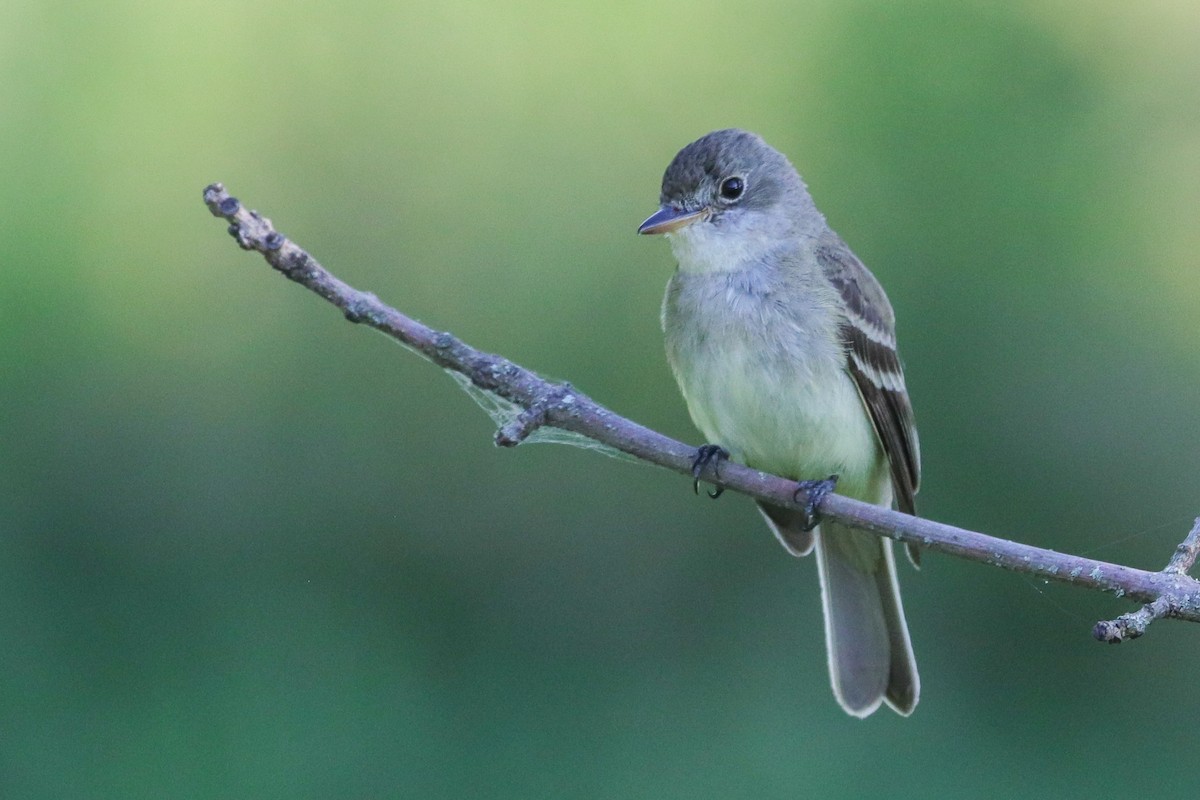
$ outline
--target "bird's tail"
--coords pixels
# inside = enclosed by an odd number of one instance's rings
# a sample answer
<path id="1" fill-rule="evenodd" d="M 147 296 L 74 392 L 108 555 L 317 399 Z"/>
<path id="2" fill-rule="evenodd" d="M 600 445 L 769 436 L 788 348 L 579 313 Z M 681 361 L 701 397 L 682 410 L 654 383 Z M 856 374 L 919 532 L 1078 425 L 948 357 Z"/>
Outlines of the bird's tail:
<path id="1" fill-rule="evenodd" d="M 905 717 L 913 711 L 919 698 L 919 679 L 900 596 L 891 541 L 825 521 L 814 531 L 803 530 L 803 514 L 792 509 L 762 504 L 758 506 L 778 539 L 791 554 L 802 557 L 816 549 L 825 621 L 826 639 L 831 680 L 837 700 L 848 713 L 861 718 L 873 713 L 883 701 Z"/>
<path id="2" fill-rule="evenodd" d="M 900 596 L 891 542 L 886 539 L 825 521 L 814 533 L 823 606 L 830 673 L 835 696 L 846 712 L 859 717 L 869 716 L 883 701 L 903 716 L 911 714 L 919 699 L 919 677 Z"/>

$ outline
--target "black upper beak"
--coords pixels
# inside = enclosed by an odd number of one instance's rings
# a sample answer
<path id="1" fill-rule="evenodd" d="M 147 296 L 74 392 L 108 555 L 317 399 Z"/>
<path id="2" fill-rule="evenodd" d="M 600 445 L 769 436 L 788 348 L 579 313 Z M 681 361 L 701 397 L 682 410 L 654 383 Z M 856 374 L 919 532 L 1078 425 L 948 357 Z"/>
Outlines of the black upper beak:
<path id="1" fill-rule="evenodd" d="M 650 235 L 671 233 L 707 216 L 709 210 L 705 208 L 695 211 L 686 211 L 668 206 L 664 206 L 644 221 L 638 229 L 638 233 Z"/>

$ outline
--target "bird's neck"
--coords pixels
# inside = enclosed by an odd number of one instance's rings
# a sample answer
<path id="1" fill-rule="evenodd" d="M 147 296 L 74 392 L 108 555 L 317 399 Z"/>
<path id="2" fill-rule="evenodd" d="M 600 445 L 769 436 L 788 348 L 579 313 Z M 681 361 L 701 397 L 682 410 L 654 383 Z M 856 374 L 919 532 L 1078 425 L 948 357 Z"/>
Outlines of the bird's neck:
<path id="1" fill-rule="evenodd" d="M 781 245 L 781 238 L 767 231 L 742 230 L 737 232 L 721 230 L 700 222 L 669 236 L 669 240 L 680 270 L 685 273 L 701 274 L 742 271 L 749 269 L 769 258 Z M 804 241 L 797 238 L 794 242 Z"/>

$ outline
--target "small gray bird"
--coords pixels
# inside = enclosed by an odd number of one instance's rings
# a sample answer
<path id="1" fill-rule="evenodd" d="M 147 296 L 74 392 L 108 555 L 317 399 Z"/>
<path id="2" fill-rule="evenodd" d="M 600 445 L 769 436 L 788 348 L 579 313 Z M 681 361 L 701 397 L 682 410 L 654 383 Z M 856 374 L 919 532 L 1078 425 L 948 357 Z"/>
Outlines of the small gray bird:
<path id="1" fill-rule="evenodd" d="M 698 451 L 695 475 L 715 458 L 730 457 L 752 467 L 796 480 L 811 498 L 808 513 L 760 503 L 760 510 L 786 550 L 799 557 L 816 550 L 832 686 L 837 700 L 848 713 L 864 718 L 885 702 L 902 715 L 911 714 L 919 698 L 919 679 L 901 600 L 890 541 L 828 522 L 815 526 L 812 511 L 818 497 L 834 485 L 846 496 L 912 513 L 919 482 L 919 446 L 894 335 L 894 315 L 882 287 L 824 220 L 791 162 L 753 133 L 732 129 L 713 132 L 682 148 L 664 173 L 659 209 L 640 226 L 639 234 L 666 234 L 679 265 L 666 289 L 661 315 L 668 359 L 695 424 L 710 443 Z"/>

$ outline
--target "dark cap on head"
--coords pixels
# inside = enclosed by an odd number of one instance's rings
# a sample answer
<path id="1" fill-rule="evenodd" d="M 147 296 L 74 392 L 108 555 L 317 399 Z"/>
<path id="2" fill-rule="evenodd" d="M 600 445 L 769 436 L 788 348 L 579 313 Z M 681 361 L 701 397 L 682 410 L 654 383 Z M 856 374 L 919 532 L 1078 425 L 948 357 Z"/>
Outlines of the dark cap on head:
<path id="1" fill-rule="evenodd" d="M 786 194 L 797 194 L 807 200 L 803 182 L 787 158 L 769 145 L 759 135 L 738 129 L 724 129 L 709 133 L 684 147 L 675 157 L 664 174 L 660 199 L 663 205 L 689 210 L 708 204 L 718 198 L 722 182 L 732 178 L 740 178 L 745 184 L 745 196 L 738 205 L 749 209 L 770 207 Z"/>

